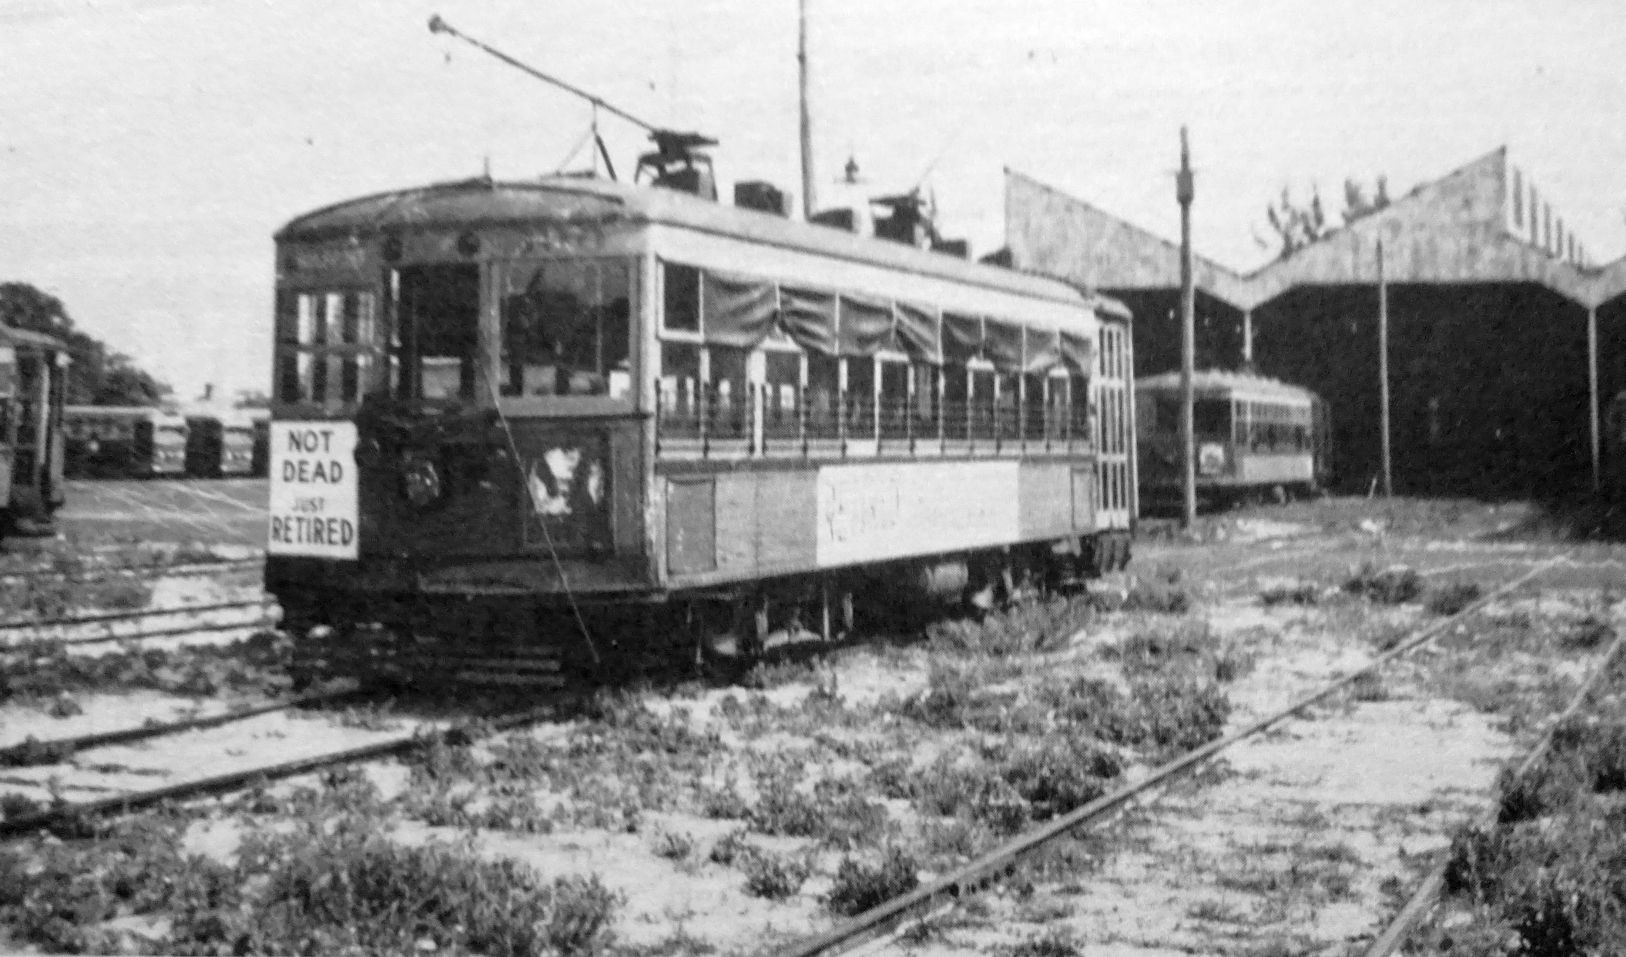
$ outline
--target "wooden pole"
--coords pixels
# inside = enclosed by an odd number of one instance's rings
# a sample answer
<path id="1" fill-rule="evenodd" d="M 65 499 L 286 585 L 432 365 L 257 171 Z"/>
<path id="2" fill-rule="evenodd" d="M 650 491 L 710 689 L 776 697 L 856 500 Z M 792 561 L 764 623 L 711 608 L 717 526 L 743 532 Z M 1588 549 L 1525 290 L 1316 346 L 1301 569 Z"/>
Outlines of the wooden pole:
<path id="1" fill-rule="evenodd" d="M 799 116 L 800 150 L 804 220 L 810 220 L 816 211 L 811 126 L 809 103 L 809 69 L 807 51 L 807 0 L 799 0 L 798 43 L 799 85 Z"/>
<path id="2" fill-rule="evenodd" d="M 1181 164 L 1177 179 L 1177 198 L 1181 211 L 1181 256 L 1180 261 L 1182 344 L 1181 389 L 1181 436 L 1183 463 L 1183 526 L 1189 528 L 1194 524 L 1196 513 L 1196 473 L 1194 427 L 1194 327 L 1195 317 L 1194 261 L 1191 237 L 1191 207 L 1194 197 L 1194 178 L 1190 165 L 1187 129 L 1181 126 Z"/>
<path id="3" fill-rule="evenodd" d="M 1388 291 L 1385 273 L 1385 261 L 1383 241 L 1380 237 L 1377 242 L 1377 272 L 1379 303 L 1379 355 L 1382 485 L 1385 497 L 1389 499 L 1393 495 L 1390 423 L 1390 392 L 1388 362 Z"/>
<path id="4" fill-rule="evenodd" d="M 1592 480 L 1592 486 L 1595 491 L 1601 487 L 1601 470 L 1600 457 L 1601 449 L 1599 401 L 1597 325 L 1596 306 L 1588 309 L 1588 324 L 1587 329 L 1590 429 Z"/>

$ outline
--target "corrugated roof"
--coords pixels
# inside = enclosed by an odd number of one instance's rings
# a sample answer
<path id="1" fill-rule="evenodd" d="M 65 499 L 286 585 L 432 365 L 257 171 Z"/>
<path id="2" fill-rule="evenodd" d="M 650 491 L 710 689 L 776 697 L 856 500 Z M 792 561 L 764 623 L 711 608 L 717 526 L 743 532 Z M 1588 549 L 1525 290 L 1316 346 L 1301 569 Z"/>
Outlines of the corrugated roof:
<path id="1" fill-rule="evenodd" d="M 1317 397 L 1311 390 L 1275 379 L 1254 374 L 1227 370 L 1208 369 L 1194 371 L 1193 386 L 1195 391 L 1245 392 L 1252 395 L 1309 400 Z M 1174 390 L 1180 387 L 1181 373 L 1177 370 L 1149 376 L 1136 377 L 1135 389 Z"/>

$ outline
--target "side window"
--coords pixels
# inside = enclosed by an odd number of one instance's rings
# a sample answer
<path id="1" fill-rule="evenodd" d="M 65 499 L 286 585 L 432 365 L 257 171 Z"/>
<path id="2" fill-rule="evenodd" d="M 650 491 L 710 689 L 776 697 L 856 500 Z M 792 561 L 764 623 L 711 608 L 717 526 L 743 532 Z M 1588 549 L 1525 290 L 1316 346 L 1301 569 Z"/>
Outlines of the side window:
<path id="1" fill-rule="evenodd" d="M 782 438 L 799 436 L 800 431 L 799 413 L 801 396 L 801 356 L 799 352 L 772 350 L 764 353 L 764 391 L 763 428 L 765 436 Z"/>
<path id="2" fill-rule="evenodd" d="M 1022 375 L 1023 392 L 1022 403 L 1022 437 L 1029 439 L 1043 438 L 1047 433 L 1049 405 L 1047 401 L 1047 388 L 1049 384 L 1049 377 L 1043 373 Z"/>
<path id="3" fill-rule="evenodd" d="M 669 434 L 698 434 L 700 402 L 700 348 L 696 344 L 681 342 L 662 342 L 661 347 L 661 370 L 659 383 L 660 419 L 663 432 Z"/>
<path id="4" fill-rule="evenodd" d="M 631 302 L 629 265 L 619 261 L 560 261 L 543 263 L 528 272 L 522 266 L 510 276 L 510 291 L 502 301 L 501 393 L 510 396 L 627 396 L 631 387 L 629 357 Z"/>
<path id="5" fill-rule="evenodd" d="M 918 437 L 935 437 L 939 434 L 941 407 L 939 392 L 939 378 L 941 371 L 936 367 L 925 364 L 916 364 L 911 367 L 914 381 L 911 402 L 914 419 L 913 433 Z"/>
<path id="6" fill-rule="evenodd" d="M 877 362 L 880 373 L 879 386 L 879 419 L 881 436 L 887 438 L 903 438 L 911 434 L 910 399 L 909 392 L 911 376 L 911 368 L 905 361 L 882 359 Z"/>
<path id="7" fill-rule="evenodd" d="M 833 438 L 839 434 L 838 416 L 840 363 L 836 358 L 819 354 L 808 354 L 806 358 L 807 370 L 805 397 L 808 435 L 816 437 Z"/>
<path id="8" fill-rule="evenodd" d="M 699 306 L 700 272 L 697 268 L 668 263 L 662 263 L 663 289 L 663 328 L 674 331 L 699 332 Z"/>
<path id="9" fill-rule="evenodd" d="M 708 421 L 710 434 L 720 438 L 746 438 L 750 433 L 749 409 L 751 405 L 750 386 L 747 375 L 749 351 L 741 348 L 709 347 L 708 351 Z"/>
<path id="10" fill-rule="evenodd" d="M 854 438 L 873 438 L 875 434 L 875 394 L 876 390 L 875 361 L 871 358 L 854 357 L 843 360 L 846 372 L 846 382 L 844 391 L 847 436 Z"/>
<path id="11" fill-rule="evenodd" d="M 944 431 L 947 438 L 965 440 L 970 433 L 971 412 L 970 403 L 970 375 L 966 366 L 946 363 L 942 370 L 943 382 L 942 414 Z"/>
<path id="12" fill-rule="evenodd" d="M 991 439 L 995 436 L 997 411 L 995 389 L 995 372 L 987 369 L 974 369 L 971 373 L 969 404 L 970 410 L 970 434 L 973 439 Z"/>

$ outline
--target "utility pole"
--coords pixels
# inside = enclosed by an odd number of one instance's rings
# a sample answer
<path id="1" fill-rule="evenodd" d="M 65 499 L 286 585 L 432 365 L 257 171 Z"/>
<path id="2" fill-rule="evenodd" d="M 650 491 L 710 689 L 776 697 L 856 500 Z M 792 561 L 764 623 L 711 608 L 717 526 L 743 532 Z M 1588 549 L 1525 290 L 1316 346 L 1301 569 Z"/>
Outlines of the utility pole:
<path id="1" fill-rule="evenodd" d="M 1177 198 L 1181 211 L 1181 257 L 1180 261 L 1182 344 L 1180 433 L 1182 446 L 1183 474 L 1183 527 L 1189 528 L 1196 522 L 1196 473 L 1194 427 L 1194 395 L 1193 388 L 1195 343 L 1194 328 L 1195 317 L 1194 256 L 1192 247 L 1190 211 L 1194 195 L 1194 178 L 1190 165 L 1187 129 L 1181 126 L 1181 163 L 1177 178 Z"/>
<path id="2" fill-rule="evenodd" d="M 811 124 L 809 106 L 809 71 L 807 51 L 807 0 L 799 0 L 798 60 L 799 68 L 800 142 L 803 211 L 803 220 L 811 220 L 815 210 L 814 173 L 813 164 Z"/>
<path id="3" fill-rule="evenodd" d="M 1386 279 L 1384 245 L 1380 235 L 1376 245 L 1379 304 L 1378 328 L 1379 336 L 1379 355 L 1382 485 L 1385 498 L 1391 498 L 1393 494 L 1390 423 L 1390 386 L 1388 364 L 1388 290 Z"/>

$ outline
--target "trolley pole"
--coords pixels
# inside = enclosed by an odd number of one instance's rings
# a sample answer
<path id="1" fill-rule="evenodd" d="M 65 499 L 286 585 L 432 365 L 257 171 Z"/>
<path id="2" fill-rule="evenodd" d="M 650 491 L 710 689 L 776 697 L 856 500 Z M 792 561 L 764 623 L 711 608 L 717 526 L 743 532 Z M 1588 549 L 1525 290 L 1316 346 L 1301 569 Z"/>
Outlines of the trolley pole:
<path id="1" fill-rule="evenodd" d="M 1196 513 L 1196 473 L 1194 427 L 1194 396 L 1193 389 L 1195 338 L 1194 332 L 1195 294 L 1190 212 L 1194 196 L 1194 178 L 1190 163 L 1187 129 L 1181 126 L 1181 163 L 1177 178 L 1177 198 L 1181 211 L 1181 257 L 1180 261 L 1182 344 L 1180 433 L 1182 446 L 1183 474 L 1183 526 L 1189 528 L 1194 524 Z"/>
<path id="2" fill-rule="evenodd" d="M 804 220 L 811 220 L 815 212 L 815 198 L 811 124 L 809 102 L 809 69 L 807 51 L 807 0 L 799 0 L 798 40 L 799 90 L 799 119 L 800 153 Z"/>
<path id="3" fill-rule="evenodd" d="M 1383 242 L 1379 236 L 1376 247 L 1379 306 L 1378 327 L 1379 341 L 1379 357 L 1382 485 L 1385 498 L 1392 498 L 1392 475 L 1390 417 L 1390 386 L 1388 364 L 1388 291 L 1385 272 L 1385 258 Z"/>

